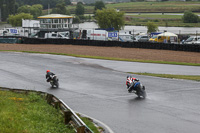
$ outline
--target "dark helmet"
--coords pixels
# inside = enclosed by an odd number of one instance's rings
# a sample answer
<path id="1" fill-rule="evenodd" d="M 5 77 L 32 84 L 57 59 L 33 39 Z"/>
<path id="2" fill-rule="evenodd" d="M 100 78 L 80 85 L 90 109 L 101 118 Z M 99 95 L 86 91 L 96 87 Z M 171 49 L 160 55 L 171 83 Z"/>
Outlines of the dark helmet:
<path id="1" fill-rule="evenodd" d="M 132 78 L 131 74 L 130 76 L 129 74 L 127 77 L 128 80 L 128 78 Z"/>
<path id="2" fill-rule="evenodd" d="M 49 70 L 46 71 L 47 73 L 51 71 Z"/>

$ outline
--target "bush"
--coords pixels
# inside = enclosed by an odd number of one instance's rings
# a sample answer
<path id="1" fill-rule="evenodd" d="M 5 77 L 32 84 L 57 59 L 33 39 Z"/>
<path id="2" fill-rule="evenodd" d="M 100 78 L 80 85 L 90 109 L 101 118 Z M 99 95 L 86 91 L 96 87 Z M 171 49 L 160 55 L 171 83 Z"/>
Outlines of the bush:
<path id="1" fill-rule="evenodd" d="M 13 15 L 9 15 L 9 19 L 8 19 L 10 24 L 13 26 L 22 26 L 22 19 L 33 19 L 33 16 L 27 13 L 19 13 L 21 14 Z"/>
<path id="2" fill-rule="evenodd" d="M 200 22 L 200 20 L 198 16 L 199 15 L 196 15 L 190 11 L 185 11 L 183 16 L 182 19 L 184 23 L 196 23 Z"/>

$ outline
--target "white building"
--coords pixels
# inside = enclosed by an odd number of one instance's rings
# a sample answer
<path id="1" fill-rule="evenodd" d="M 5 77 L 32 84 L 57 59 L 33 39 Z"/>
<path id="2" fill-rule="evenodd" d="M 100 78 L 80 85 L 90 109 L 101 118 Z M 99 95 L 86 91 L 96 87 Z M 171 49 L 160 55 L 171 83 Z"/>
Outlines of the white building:
<path id="1" fill-rule="evenodd" d="M 34 28 L 34 29 L 39 31 L 37 35 L 38 35 L 38 37 L 44 38 L 45 34 L 46 33 L 53 32 L 57 33 L 58 32 L 64 32 L 69 31 L 67 32 L 73 31 L 77 29 L 78 29 L 79 25 L 77 24 L 73 24 L 73 18 L 74 18 L 73 16 L 58 14 L 47 14 L 49 15 L 40 16 L 38 17 L 40 25 L 40 27 L 38 28 Z"/>
<path id="2" fill-rule="evenodd" d="M 48 15 L 42 16 L 38 17 L 38 18 L 40 22 L 40 29 L 66 29 L 73 28 L 72 21 L 73 23 L 73 16 L 64 15 L 58 14 L 50 14 Z"/>

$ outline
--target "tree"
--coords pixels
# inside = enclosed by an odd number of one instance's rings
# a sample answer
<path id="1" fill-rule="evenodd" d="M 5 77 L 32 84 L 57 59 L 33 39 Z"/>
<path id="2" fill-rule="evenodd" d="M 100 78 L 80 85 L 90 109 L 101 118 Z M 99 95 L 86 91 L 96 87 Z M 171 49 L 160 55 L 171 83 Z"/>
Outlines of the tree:
<path id="1" fill-rule="evenodd" d="M 42 15 L 43 6 L 40 4 L 36 4 L 31 6 L 29 5 L 25 5 L 18 8 L 17 12 L 20 13 L 31 13 L 29 14 L 33 15 L 34 18 L 36 18 L 41 15 Z"/>
<path id="2" fill-rule="evenodd" d="M 35 4 L 37 5 L 32 5 L 30 9 L 31 16 L 32 14 L 34 18 L 36 18 L 41 15 L 42 15 L 43 6 L 40 4 Z"/>
<path id="3" fill-rule="evenodd" d="M 29 14 L 25 13 L 19 13 L 21 14 L 13 15 L 9 15 L 9 20 L 8 18 L 10 25 L 11 23 L 11 25 L 16 27 L 17 26 L 22 26 L 22 19 L 33 19 L 33 16 Z"/>
<path id="4" fill-rule="evenodd" d="M 184 23 L 196 23 L 200 22 L 200 17 L 199 19 L 198 15 L 196 15 L 190 11 L 185 11 L 183 16 L 182 19 Z"/>
<path id="5" fill-rule="evenodd" d="M 158 26 L 153 23 L 154 22 L 147 22 L 146 26 L 147 28 L 147 33 L 155 32 L 158 31 Z"/>
<path id="6" fill-rule="evenodd" d="M 95 5 L 94 10 L 95 13 L 97 9 L 102 10 L 104 8 L 106 8 L 104 2 L 100 1 L 96 1 L 94 7 Z"/>
<path id="7" fill-rule="evenodd" d="M 58 4 L 56 4 L 56 8 L 53 9 L 51 13 L 63 14 L 70 15 L 70 13 L 68 9 L 67 11 L 64 0 L 60 0 Z"/>
<path id="8" fill-rule="evenodd" d="M 79 16 L 75 16 L 75 18 L 73 18 L 73 22 L 74 24 L 79 23 L 80 23 L 80 19 Z"/>
<path id="9" fill-rule="evenodd" d="M 124 12 L 118 12 L 114 9 L 105 9 L 99 10 L 99 8 L 96 12 L 96 16 L 95 17 L 100 28 L 114 28 L 115 30 L 119 30 L 123 27 L 124 27 L 125 22 L 124 17 Z"/>
<path id="10" fill-rule="evenodd" d="M 85 12 L 83 4 L 81 3 L 83 2 L 78 2 L 76 6 L 75 14 L 78 16 L 83 15 L 84 15 L 84 10 Z"/>
<path id="11" fill-rule="evenodd" d="M 71 5 L 71 1 L 69 0 L 65 0 L 65 4 L 67 5 Z"/>
<path id="12" fill-rule="evenodd" d="M 32 6 L 28 5 L 24 5 L 20 7 L 19 7 L 17 11 L 17 13 L 30 13 L 30 7 Z"/>
<path id="13" fill-rule="evenodd" d="M 9 14 L 15 14 L 16 13 L 15 10 L 16 12 L 15 7 L 15 0 L 0 0 L 0 4 L 1 14 L 1 19 L 2 21 L 6 21 Z"/>
<path id="14" fill-rule="evenodd" d="M 7 1 L 9 0 L 5 1 L 8 3 L 6 3 L 8 10 L 8 14 L 15 14 L 15 0 L 11 0 Z"/>

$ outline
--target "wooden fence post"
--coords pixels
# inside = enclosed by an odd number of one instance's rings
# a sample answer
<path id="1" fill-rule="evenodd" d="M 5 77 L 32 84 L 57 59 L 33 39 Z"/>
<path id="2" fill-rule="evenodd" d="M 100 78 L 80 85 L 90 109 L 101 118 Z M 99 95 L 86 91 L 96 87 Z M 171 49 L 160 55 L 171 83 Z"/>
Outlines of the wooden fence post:
<path id="1" fill-rule="evenodd" d="M 52 94 L 48 94 L 46 100 L 47 98 L 47 103 L 50 104 L 51 104 L 53 95 Z"/>
<path id="2" fill-rule="evenodd" d="M 85 126 L 81 126 L 77 128 L 77 133 L 85 133 Z"/>
<path id="3" fill-rule="evenodd" d="M 64 113 L 65 124 L 68 124 L 70 122 L 71 118 L 72 112 L 68 110 L 65 110 Z"/>

